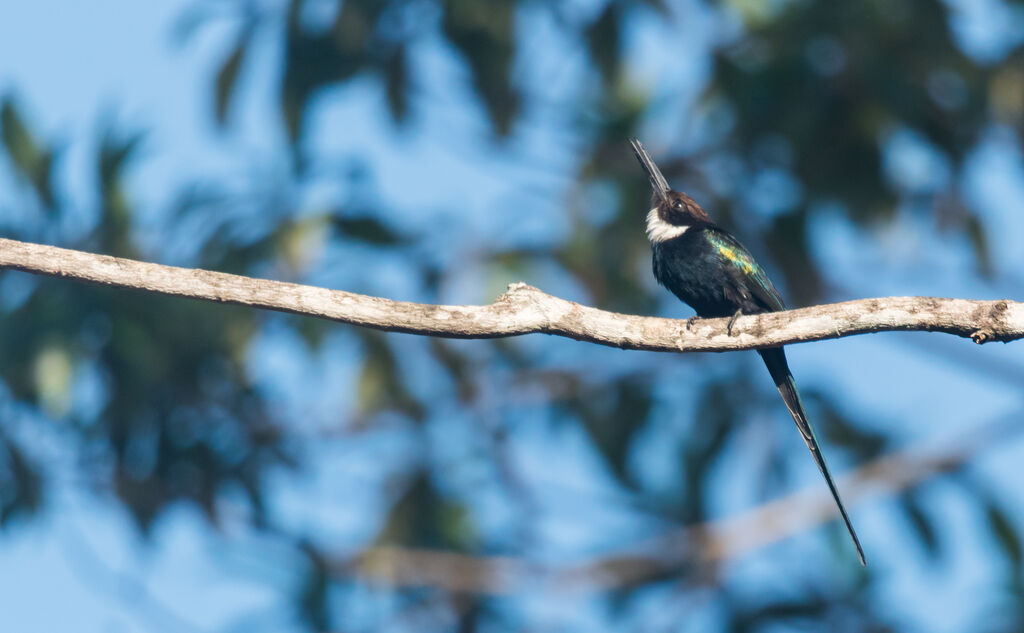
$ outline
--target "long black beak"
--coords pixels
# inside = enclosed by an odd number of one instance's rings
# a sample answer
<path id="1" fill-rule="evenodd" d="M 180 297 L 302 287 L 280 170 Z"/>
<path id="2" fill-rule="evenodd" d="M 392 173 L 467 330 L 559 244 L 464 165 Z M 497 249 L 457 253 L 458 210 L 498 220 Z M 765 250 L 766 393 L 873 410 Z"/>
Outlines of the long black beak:
<path id="1" fill-rule="evenodd" d="M 642 167 L 647 174 L 651 182 L 655 194 L 660 200 L 664 202 L 668 200 L 668 195 L 671 190 L 665 178 L 662 173 L 639 140 L 632 136 L 629 141 L 636 156 Z"/>

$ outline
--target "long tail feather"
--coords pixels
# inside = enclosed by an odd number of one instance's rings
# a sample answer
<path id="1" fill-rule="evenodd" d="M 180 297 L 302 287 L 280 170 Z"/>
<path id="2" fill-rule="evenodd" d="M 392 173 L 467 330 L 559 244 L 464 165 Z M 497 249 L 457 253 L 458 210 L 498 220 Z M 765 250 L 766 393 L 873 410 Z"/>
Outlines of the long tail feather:
<path id="1" fill-rule="evenodd" d="M 807 418 L 785 356 L 784 348 L 760 349 L 759 353 L 764 361 L 818 468 L 821 472 L 837 505 L 843 520 L 856 548 L 861 564 L 866 566 L 866 560 L 861 544 L 841 499 L 826 462 L 822 454 L 813 430 Z"/>

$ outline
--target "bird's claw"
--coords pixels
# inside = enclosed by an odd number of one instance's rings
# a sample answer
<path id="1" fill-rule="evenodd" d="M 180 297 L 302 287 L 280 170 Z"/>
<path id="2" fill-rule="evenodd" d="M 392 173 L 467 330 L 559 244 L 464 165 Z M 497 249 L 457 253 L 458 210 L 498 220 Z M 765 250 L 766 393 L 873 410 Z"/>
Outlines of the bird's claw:
<path id="1" fill-rule="evenodd" d="M 686 330 L 689 331 L 691 330 L 694 324 L 699 318 L 697 315 L 691 317 L 686 320 Z"/>
<path id="2" fill-rule="evenodd" d="M 737 310 L 732 316 L 729 321 L 727 325 L 727 335 L 731 337 L 733 335 L 732 332 L 733 327 L 736 321 L 742 314 L 742 310 Z"/>

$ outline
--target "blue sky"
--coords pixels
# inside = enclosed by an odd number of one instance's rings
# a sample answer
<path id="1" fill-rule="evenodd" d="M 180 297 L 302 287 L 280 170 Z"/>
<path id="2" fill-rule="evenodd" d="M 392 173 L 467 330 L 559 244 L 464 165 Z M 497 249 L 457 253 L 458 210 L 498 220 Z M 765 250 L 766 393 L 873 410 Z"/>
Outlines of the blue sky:
<path id="1" fill-rule="evenodd" d="M 93 190 L 85 160 L 95 140 L 96 122 L 106 117 L 151 130 L 132 192 L 146 209 L 160 209 L 173 189 L 172 180 L 232 165 L 230 143 L 211 142 L 207 102 L 196 95 L 207 93 L 213 37 L 199 38 L 186 46 L 174 46 L 169 28 L 190 3 L 184 1 L 156 3 L 102 0 L 94 3 L 51 1 L 26 3 L 0 11 L 0 90 L 16 92 L 37 129 L 68 144 L 63 168 L 77 200 L 90 200 Z M 51 506 L 56 511 L 0 535 L 0 629 L 16 631 L 162 631 L 222 630 L 242 611 L 272 611 L 278 592 L 252 581 L 252 575 L 228 572 L 210 556 L 222 547 L 196 514 L 185 510 L 171 513 L 151 544 L 143 541 L 116 505 L 88 494 L 73 482 L 60 482 Z M 268 583 L 290 581 L 269 575 Z"/>
<path id="2" fill-rule="evenodd" d="M 15 90 L 38 128 L 68 143 L 64 169 L 74 198 L 87 201 L 92 191 L 84 161 L 103 116 L 147 131 L 145 150 L 132 179 L 132 194 L 157 228 L 178 182 L 221 174 L 227 182 L 244 176 L 246 164 L 272 163 L 281 133 L 269 108 L 276 48 L 269 34 L 252 58 L 234 128 L 217 133 L 210 115 L 212 63 L 231 41 L 229 24 L 212 24 L 184 43 L 175 42 L 171 29 L 191 2 L 142 3 L 129 0 L 102 0 L 90 3 L 43 0 L 19 5 L 0 19 L 0 90 Z M 67 468 L 48 515 L 0 534 L 0 629 L 106 631 L 273 630 L 290 624 L 280 597 L 296 580 L 287 556 L 235 524 L 213 533 L 193 511 L 179 508 L 162 519 L 151 543 L 142 540 L 116 505 L 83 490 Z M 515 147 L 498 153 L 478 138 L 485 125 L 480 111 L 458 106 L 460 98 L 428 93 L 416 134 L 394 134 L 375 85 L 357 82 L 331 94 L 314 116 L 316 151 L 332 156 L 361 155 L 372 165 L 380 194 L 412 224 L 450 221 L 464 241 L 495 244 L 512 229 L 520 241 L 557 239 L 569 226 L 560 216 L 577 168 L 572 146 L 557 135 L 557 116 L 536 114 Z M 1022 409 L 1020 392 L 948 359 L 962 353 L 1018 365 L 1014 346 L 989 345 L 963 352 L 971 343 L 936 334 L 885 334 L 790 348 L 790 362 L 804 391 L 830 391 L 861 418 L 883 427 L 898 425 L 906 445 L 935 446 L 975 425 Z M 1020 289 L 1000 281 L 981 286 L 972 270 L 966 243 L 955 236 L 934 236 L 932 224 L 908 212 L 890 227 L 863 233 L 826 214 L 814 221 L 815 239 L 835 265 L 827 272 L 850 296 L 929 295 L 991 298 L 1007 296 Z M 940 486 L 931 493 L 935 510 L 949 519 L 939 529 L 954 555 L 937 574 L 889 537 L 907 529 L 886 499 L 874 500 L 852 509 L 872 562 L 890 571 L 882 600 L 928 630 L 956 631 L 972 620 L 961 599 L 989 579 L 991 558 L 985 544 L 970 542 L 978 526 L 955 495 Z M 351 520 L 332 509 L 332 501 L 359 491 L 338 489 L 333 482 L 349 477 L 373 477 L 373 462 L 385 453 L 411 451 L 411 446 L 326 446 L 308 478 L 279 480 L 274 505 L 289 524 L 356 543 L 367 537 L 373 522 Z M 1024 169 L 1019 151 L 995 130 L 974 156 L 967 183 L 992 231 L 997 270 L 1020 270 L 1024 254 L 1016 247 L 1024 219 L 1011 202 L 1024 195 Z M 529 425 L 518 425 L 514 453 L 521 469 L 540 482 L 602 493 L 611 486 L 583 437 L 568 429 L 557 444 Z M 305 384 L 349 384 L 354 369 L 330 353 L 348 344 L 341 330 L 316 360 L 294 355 L 285 333 L 270 332 L 256 345 L 254 367 L 273 368 L 257 379 L 287 378 L 278 386 L 284 406 L 299 406 L 287 394 Z M 703 47 L 709 23 L 687 21 L 688 37 L 672 38 L 654 21 L 637 23 L 631 51 L 645 62 L 635 76 L 650 86 L 670 68 L 666 94 L 708 72 L 705 58 L 662 54 L 657 42 L 672 41 L 671 53 Z M 976 466 L 1014 509 L 1024 506 L 1024 490 L 1014 489 L 1024 445 L 1016 440 L 980 457 Z M 563 498 L 552 495 L 546 542 L 582 552 L 595 545 L 594 535 L 580 534 L 569 512 L 557 512 Z M 576 625 L 601 621 L 585 599 L 554 605 L 535 595 L 526 608 Z M 473 303 L 489 300 L 506 280 L 484 280 L 467 271 L 464 282 L 450 285 L 445 301 Z M 735 564 L 737 574 L 754 578 L 773 572 L 788 551 L 820 556 L 813 546 L 773 549 Z M 458 78 L 459 70 L 438 43 L 426 43 L 420 60 L 441 78 Z M 1006 36 L 1001 29 L 985 31 L 972 19 L 963 21 L 964 38 L 983 55 Z M 396 261 L 378 279 L 394 298 L 412 298 Z M 326 417 L 344 397 L 342 390 L 300 412 L 303 419 Z M 911 146 L 901 156 L 910 171 L 928 166 L 929 157 Z M 569 357 L 578 343 L 537 338 L 537 343 Z M 811 460 L 796 464 L 807 487 L 821 485 Z M 656 115 L 651 131 L 684 138 L 687 131 L 675 129 Z M 547 290 L 571 294 L 575 288 L 539 274 Z M 723 514 L 742 507 L 743 492 L 724 497 Z M 783 410 L 769 433 L 790 440 Z M 608 350 L 586 358 L 614 365 L 621 352 Z M 543 72 L 577 73 L 571 59 Z M 567 458 L 585 466 L 562 471 L 549 466 Z M 666 296 L 665 315 L 689 316 Z M 339 272 L 333 284 L 358 283 Z M 160 234 L 141 236 L 157 246 Z M 685 103 L 694 92 L 673 97 Z M 910 335 L 928 342 L 908 344 Z"/>

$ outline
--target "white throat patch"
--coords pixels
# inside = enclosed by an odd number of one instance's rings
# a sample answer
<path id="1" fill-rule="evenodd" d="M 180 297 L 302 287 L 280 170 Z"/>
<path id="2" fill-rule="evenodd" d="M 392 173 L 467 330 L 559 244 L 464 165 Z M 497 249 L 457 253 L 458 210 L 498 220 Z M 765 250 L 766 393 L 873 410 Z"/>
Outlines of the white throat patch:
<path id="1" fill-rule="evenodd" d="M 673 239 L 682 235 L 688 230 L 689 226 L 676 226 L 664 221 L 660 218 L 656 208 L 652 208 L 647 215 L 646 222 L 646 233 L 650 242 L 655 244 Z"/>

